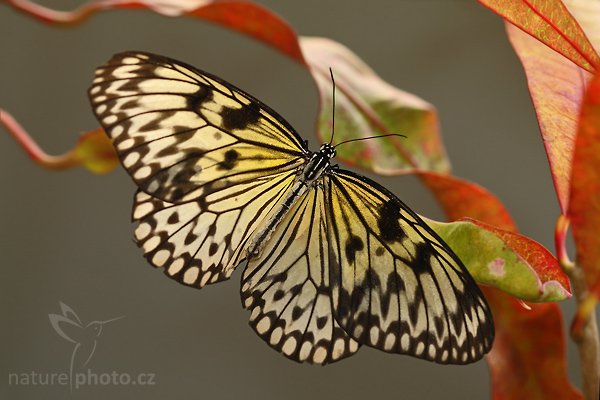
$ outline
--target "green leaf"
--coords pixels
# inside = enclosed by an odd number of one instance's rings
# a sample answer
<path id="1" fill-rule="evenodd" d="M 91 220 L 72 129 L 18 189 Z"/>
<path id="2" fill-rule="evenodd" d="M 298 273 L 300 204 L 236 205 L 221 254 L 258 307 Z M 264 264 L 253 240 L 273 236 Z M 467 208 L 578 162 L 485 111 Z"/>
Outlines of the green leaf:
<path id="1" fill-rule="evenodd" d="M 469 271 L 478 283 L 495 287 L 523 300 L 535 302 L 560 301 L 571 297 L 569 281 L 553 255 L 540 244 L 520 234 L 499 229 L 481 222 L 469 219 L 466 219 L 451 223 L 443 223 L 430 220 L 425 220 L 443 239 L 466 265 Z"/>

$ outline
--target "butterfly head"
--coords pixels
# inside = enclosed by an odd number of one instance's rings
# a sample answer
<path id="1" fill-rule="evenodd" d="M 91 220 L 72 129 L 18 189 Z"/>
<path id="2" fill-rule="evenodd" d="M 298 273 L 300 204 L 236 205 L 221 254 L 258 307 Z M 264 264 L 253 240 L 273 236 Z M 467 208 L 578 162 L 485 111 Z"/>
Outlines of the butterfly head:
<path id="1" fill-rule="evenodd" d="M 326 143 L 320 147 L 319 153 L 328 159 L 334 158 L 336 154 L 336 150 L 335 147 L 330 144 Z"/>

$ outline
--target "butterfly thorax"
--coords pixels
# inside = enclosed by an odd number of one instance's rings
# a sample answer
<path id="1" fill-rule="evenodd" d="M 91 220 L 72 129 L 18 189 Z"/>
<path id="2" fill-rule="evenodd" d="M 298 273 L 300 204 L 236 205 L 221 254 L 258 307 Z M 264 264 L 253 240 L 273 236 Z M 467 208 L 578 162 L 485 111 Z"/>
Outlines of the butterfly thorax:
<path id="1" fill-rule="evenodd" d="M 273 232 L 299 198 L 316 183 L 324 172 L 331 167 L 330 159 L 334 157 L 336 152 L 334 147 L 329 144 L 323 144 L 318 152 L 313 153 L 303 170 L 298 176 L 291 189 L 278 205 L 276 205 L 266 217 L 267 223 L 263 228 L 255 232 L 248 247 L 248 257 L 258 257 L 261 251 Z"/>
<path id="2" fill-rule="evenodd" d="M 319 152 L 314 152 L 304 169 L 300 178 L 307 186 L 318 179 L 325 170 L 330 167 L 331 163 L 330 162 L 331 158 L 335 157 L 336 151 L 334 147 L 327 143 L 322 145 Z"/>

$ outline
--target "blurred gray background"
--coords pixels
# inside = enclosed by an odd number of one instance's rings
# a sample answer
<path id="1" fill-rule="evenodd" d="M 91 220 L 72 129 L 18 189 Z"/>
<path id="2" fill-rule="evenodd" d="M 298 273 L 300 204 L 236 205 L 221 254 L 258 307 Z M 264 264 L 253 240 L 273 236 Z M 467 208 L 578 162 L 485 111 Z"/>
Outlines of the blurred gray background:
<path id="1" fill-rule="evenodd" d="M 80 168 L 60 173 L 46 171 L 33 164 L 5 132 L 0 133 L 0 303 L 2 320 L 0 334 L 0 397 L 15 399 L 111 398 L 122 399 L 138 396 L 148 399 L 179 398 L 225 399 L 234 398 L 286 399 L 447 398 L 485 399 L 490 393 L 487 363 L 464 366 L 442 366 L 405 356 L 395 356 L 367 348 L 347 360 L 323 368 L 293 363 L 269 348 L 247 325 L 248 313 L 242 309 L 238 294 L 240 270 L 230 281 L 198 291 L 178 284 L 150 267 L 132 241 L 130 211 L 134 186 L 121 167 L 106 176 L 95 176 Z M 523 232 L 553 250 L 553 228 L 558 209 L 547 164 L 521 66 L 508 43 L 501 20 L 472 0 L 404 1 L 269 1 L 260 2 L 281 15 L 302 35 L 325 36 L 347 45 L 372 67 L 383 79 L 434 104 L 438 108 L 443 136 L 456 175 L 475 181 L 492 191 L 505 203 Z M 101 12 L 83 25 L 71 29 L 47 27 L 4 6 L 0 5 L 0 105 L 10 111 L 48 153 L 59 154 L 73 147 L 79 133 L 97 127 L 85 94 L 95 68 L 117 52 L 136 49 L 167 55 L 209 71 L 248 91 L 278 111 L 317 148 L 314 126 L 317 108 L 317 92 L 307 71 L 290 59 L 251 39 L 203 21 L 188 19 L 172 19 L 141 11 Z M 87 386 L 70 393 L 67 387 L 56 385 L 8 386 L 8 373 L 54 373 L 67 372 L 73 346 L 54 331 L 47 315 L 60 312 L 60 300 L 74 309 L 83 322 L 126 316 L 105 326 L 89 366 L 94 373 L 154 373 L 156 384 L 149 386 Z M 436 219 L 444 219 L 439 207 L 414 178 L 377 178 L 421 214 Z M 575 383 L 579 383 L 574 347 L 569 343 L 569 372 Z M 77 0 L 46 1 L 42 4 L 68 10 L 80 4 Z M 573 303 L 565 305 L 567 322 L 572 316 Z"/>

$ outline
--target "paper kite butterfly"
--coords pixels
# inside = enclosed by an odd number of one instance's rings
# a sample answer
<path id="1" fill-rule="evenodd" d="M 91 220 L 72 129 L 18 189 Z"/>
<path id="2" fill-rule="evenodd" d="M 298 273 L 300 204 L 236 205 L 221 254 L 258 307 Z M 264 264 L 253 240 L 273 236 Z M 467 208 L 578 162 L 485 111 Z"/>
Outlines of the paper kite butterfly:
<path id="1" fill-rule="evenodd" d="M 134 202 L 135 239 L 150 263 L 175 280 L 197 288 L 229 278 L 237 265 L 247 260 L 241 283 L 242 304 L 250 311 L 250 325 L 266 343 L 294 361 L 327 364 L 351 356 L 363 344 L 391 353 L 406 354 L 443 364 L 464 364 L 479 360 L 492 346 L 494 331 L 490 309 L 476 283 L 456 255 L 422 219 L 393 194 L 370 179 L 330 164 L 336 147 L 325 143 L 317 153 L 309 151 L 306 143 L 288 123 L 268 106 L 227 82 L 178 61 L 148 53 L 128 52 L 115 55 L 106 65 L 98 68 L 89 94 L 95 114 L 114 144 L 121 162 L 138 187 Z"/>

